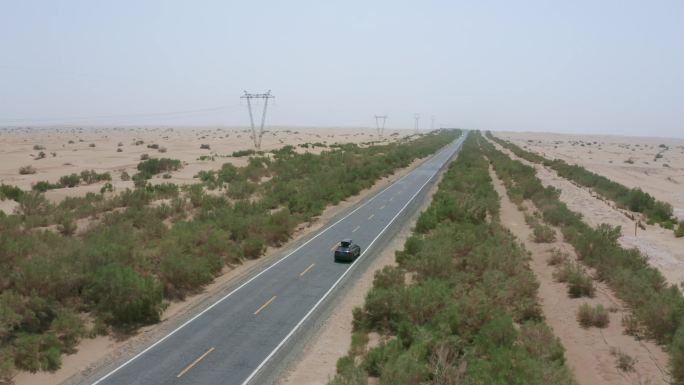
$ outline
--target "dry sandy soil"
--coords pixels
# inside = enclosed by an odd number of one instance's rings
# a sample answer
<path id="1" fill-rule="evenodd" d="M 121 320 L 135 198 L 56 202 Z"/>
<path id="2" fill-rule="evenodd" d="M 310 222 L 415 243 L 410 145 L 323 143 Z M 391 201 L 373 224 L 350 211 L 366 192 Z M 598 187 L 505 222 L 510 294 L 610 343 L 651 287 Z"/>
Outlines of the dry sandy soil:
<path id="1" fill-rule="evenodd" d="M 550 243 L 541 244 L 532 241 L 532 231 L 525 221 L 524 215 L 508 197 L 504 185 L 494 172 L 490 170 L 494 186 L 501 199 L 501 221 L 524 245 L 531 254 L 530 266 L 540 283 L 539 298 L 546 321 L 566 349 L 565 355 L 568 363 L 580 385 L 607 384 L 629 385 L 634 384 L 670 384 L 667 372 L 667 355 L 660 347 L 649 341 L 641 341 L 624 334 L 621 324 L 621 318 L 629 312 L 605 284 L 594 281 L 597 292 L 595 298 L 569 298 L 566 284 L 557 282 L 552 278 L 555 268 L 547 263 L 553 248 L 560 250 L 565 253 L 570 261 L 577 262 L 577 257 L 573 250 L 572 246 L 560 240 Z M 606 328 L 582 328 L 576 320 L 577 309 L 583 303 L 588 303 L 593 306 L 600 304 L 612 310 L 609 314 L 610 322 Z M 633 370 L 618 370 L 616 351 L 635 359 Z M 530 214 L 534 211 L 529 201 L 524 206 Z M 558 239 L 562 238 L 558 229 L 554 229 Z"/>
<path id="2" fill-rule="evenodd" d="M 657 226 L 645 225 L 645 230 L 639 229 L 635 235 L 635 223 L 625 215 L 623 210 L 616 208 L 614 204 L 602 200 L 594 193 L 588 189 L 580 187 L 558 176 L 556 172 L 539 165 L 533 164 L 517 157 L 509 151 L 492 142 L 498 149 L 503 151 L 512 158 L 534 167 L 537 171 L 537 175 L 545 186 L 552 186 L 561 190 L 560 198 L 571 210 L 581 214 L 586 222 L 593 226 L 605 223 L 615 226 L 621 226 L 622 234 L 619 240 L 622 246 L 629 248 L 637 248 L 648 257 L 649 263 L 661 272 L 668 282 L 678 286 L 684 281 L 684 238 L 675 238 L 672 231 Z M 671 184 L 679 189 L 671 195 L 684 194 L 684 190 L 679 184 Z M 629 178 L 628 174 L 621 174 L 624 180 L 613 179 L 624 184 Z M 504 138 L 511 133 L 495 133 L 499 137 Z M 678 163 L 680 167 L 684 167 L 684 158 L 680 157 Z M 657 185 L 658 178 L 653 177 L 652 185 Z M 599 151 L 595 148 L 592 154 L 596 155 Z M 649 192 L 648 186 L 644 185 L 643 189 Z M 521 144 L 518 139 L 514 143 Z M 684 206 L 681 202 L 679 207 Z M 670 183 L 661 181 L 660 183 Z"/>
<path id="3" fill-rule="evenodd" d="M 151 157 L 166 157 L 181 160 L 185 165 L 181 170 L 171 173 L 172 179 L 155 179 L 155 181 L 182 184 L 193 183 L 193 177 L 200 170 L 219 169 L 223 163 L 229 162 L 241 167 L 247 163 L 248 157 L 227 157 L 234 151 L 252 149 L 251 131 L 243 128 L 209 127 L 182 128 L 176 127 L 108 128 L 0 128 L 0 183 L 15 185 L 23 189 L 30 189 L 32 185 L 39 181 L 57 182 L 61 176 L 92 169 L 100 173 L 111 172 L 115 191 L 133 187 L 133 181 L 121 181 L 121 170 L 131 175 L 137 172 L 136 168 L 142 154 L 147 154 Z M 375 130 L 367 128 L 322 128 L 274 127 L 263 135 L 262 150 L 269 151 L 287 145 L 321 142 L 328 145 L 336 143 L 360 143 L 378 140 Z M 89 192 L 99 192 L 103 183 L 51 190 L 45 196 L 56 203 L 67 196 L 82 196 Z M 400 130 L 386 129 L 384 139 L 393 140 L 412 134 L 412 130 Z M 10 200 L 0 201 L 0 209 L 11 214 L 17 203 Z M 20 175 L 19 168 L 30 165 L 36 170 L 36 174 Z M 198 160 L 202 156 L 216 155 L 214 160 Z M 166 152 L 146 147 L 155 143 Z M 210 149 L 200 149 L 201 144 L 210 144 Z M 322 147 L 307 149 L 312 152 L 320 152 Z M 45 153 L 45 158 L 35 159 L 41 151 Z M 37 150 L 33 147 L 41 145 L 45 149 Z M 135 145 L 136 141 L 144 141 L 139 145 Z M 297 147 L 301 151 L 307 150 Z"/>
<path id="4" fill-rule="evenodd" d="M 673 207 L 675 213 L 680 219 L 684 219 L 684 139 L 635 137 L 578 135 L 523 132 L 495 132 L 496 136 L 510 141 L 520 146 L 548 157 L 562 159 L 569 163 L 581 165 L 589 170 L 629 187 L 638 187 L 660 200 L 670 203 Z"/>
<path id="5" fill-rule="evenodd" d="M 280 256 L 301 238 L 321 228 L 332 218 L 360 201 L 365 197 L 379 191 L 403 176 L 423 162 L 426 158 L 416 160 L 409 166 L 396 172 L 391 176 L 380 179 L 375 185 L 336 205 L 327 207 L 321 216 L 317 217 L 313 222 L 300 225 L 290 241 L 280 248 L 269 248 L 264 256 L 256 260 L 245 261 L 242 265 L 224 268 L 224 272 L 198 294 L 190 296 L 183 301 L 171 303 L 162 315 L 161 323 L 141 328 L 133 337 L 122 340 L 115 339 L 110 336 L 101 336 L 91 339 L 85 339 L 80 342 L 75 354 L 62 356 L 62 368 L 54 373 L 44 372 L 32 373 L 20 372 L 14 379 L 16 385 L 80 384 L 85 376 L 91 375 L 94 370 L 104 364 L 111 363 L 140 350 L 144 346 L 168 333 L 185 321 L 222 296 L 233 287 L 235 283 L 263 268 Z M 350 341 L 350 334 L 340 339 L 342 346 Z M 336 358 L 333 358 L 331 366 L 334 374 Z M 372 274 L 364 279 L 372 284 Z M 360 295 L 361 300 L 365 294 L 364 289 Z M 347 313 L 351 320 L 351 307 Z M 364 133 L 357 133 L 356 136 L 368 135 Z M 387 252 L 383 255 L 393 255 L 393 252 Z M 274 149 L 282 146 L 274 144 Z M 396 242 L 389 246 L 394 247 Z"/>

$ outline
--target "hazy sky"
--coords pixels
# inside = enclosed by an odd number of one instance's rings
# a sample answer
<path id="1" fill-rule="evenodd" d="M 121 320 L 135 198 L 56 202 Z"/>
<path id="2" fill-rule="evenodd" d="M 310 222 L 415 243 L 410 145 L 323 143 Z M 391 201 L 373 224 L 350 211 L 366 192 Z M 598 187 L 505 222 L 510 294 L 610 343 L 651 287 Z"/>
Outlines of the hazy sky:
<path id="1" fill-rule="evenodd" d="M 388 127 L 413 127 L 413 113 L 421 113 L 421 127 L 428 128 L 433 114 L 438 125 L 483 129 L 581 132 L 684 137 L 684 1 L 589 0 L 585 1 L 353 1 L 198 1 L 0 0 L 0 126 L 63 123 L 92 124 L 208 124 L 239 125 L 248 123 L 246 108 L 240 97 L 243 90 L 260 91 L 271 89 L 276 98 L 266 122 L 279 125 L 373 126 L 373 114 L 389 114 Z M 217 110 L 150 116 L 144 114 L 213 109 Z"/>

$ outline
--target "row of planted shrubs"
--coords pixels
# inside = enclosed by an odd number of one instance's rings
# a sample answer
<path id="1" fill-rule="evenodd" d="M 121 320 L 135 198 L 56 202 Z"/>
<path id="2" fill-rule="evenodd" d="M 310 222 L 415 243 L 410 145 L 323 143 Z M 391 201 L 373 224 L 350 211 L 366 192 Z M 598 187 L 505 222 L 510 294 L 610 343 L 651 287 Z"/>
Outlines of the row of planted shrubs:
<path id="1" fill-rule="evenodd" d="M 274 208 L 273 200 L 249 194 L 243 199 L 233 200 L 224 194 L 208 193 L 203 183 L 179 187 L 173 184 L 145 184 L 140 187 L 109 196 L 102 194 L 88 194 L 84 197 L 68 198 L 57 204 L 49 203 L 41 192 L 21 192 L 16 215 L 0 214 L 0 303 L 0 382 L 9 380 L 15 368 L 32 371 L 57 369 L 60 365 L 61 353 L 72 351 L 80 338 L 117 329 L 128 330 L 142 324 L 157 322 L 168 300 L 183 297 L 198 290 L 213 279 L 227 265 L 239 264 L 243 259 L 260 257 L 267 246 L 277 246 L 288 240 L 296 225 L 310 217 L 311 211 L 292 212 L 286 202 Z M 312 171 L 306 162 L 298 162 L 291 176 L 279 174 L 277 170 L 264 168 L 267 160 L 256 158 L 246 167 L 223 166 L 221 177 L 234 173 L 238 179 L 254 183 L 266 170 L 284 183 L 295 177 L 303 185 L 317 185 L 320 174 Z M 403 152 L 408 154 L 406 162 L 434 151 L 456 138 L 458 132 L 444 132 L 425 136 L 397 147 L 382 147 L 388 157 L 405 158 Z M 375 164 L 370 158 L 385 156 L 369 151 L 356 153 L 358 163 L 343 165 L 348 173 L 364 174 L 366 163 Z M 139 172 L 148 175 L 167 171 L 177 166 L 176 162 L 162 161 L 138 165 Z M 79 230 L 77 218 L 90 218 L 93 222 Z M 305 158 L 314 165 L 326 155 Z M 16 190 L 2 188 L 4 195 L 17 195 Z M 288 163 L 288 159 L 274 160 L 272 164 Z M 391 167 L 401 167 L 404 162 L 393 162 Z"/>
<path id="2" fill-rule="evenodd" d="M 658 223 L 669 229 L 675 229 L 675 236 L 680 237 L 684 236 L 684 221 L 678 221 L 673 215 L 673 208 L 669 203 L 658 200 L 639 188 L 630 188 L 588 170 L 581 166 L 569 164 L 563 160 L 557 159 L 551 160 L 532 152 L 523 149 L 512 143 L 493 136 L 490 131 L 486 133 L 487 137 L 513 152 L 516 155 L 530 162 L 541 164 L 554 170 L 562 177 L 572 181 L 582 186 L 590 188 L 605 198 L 614 202 L 620 207 L 634 212 L 643 213 L 649 223 Z"/>
<path id="3" fill-rule="evenodd" d="M 499 202 L 490 180 L 487 163 L 479 150 L 475 138 L 467 139 L 456 161 L 449 166 L 429 207 L 419 218 L 413 235 L 406 241 L 404 250 L 396 254 L 397 266 L 386 267 L 375 274 L 373 286 L 367 295 L 363 307 L 354 309 L 352 344 L 348 355 L 338 360 L 337 374 L 330 384 L 368 384 L 371 376 L 380 384 L 575 384 L 574 380 L 565 363 L 563 347 L 543 321 L 537 298 L 538 283 L 527 266 L 528 256 L 521 244 L 499 223 Z M 375 346 L 368 346 L 370 333 L 380 334 L 380 342 Z"/>
<path id="4" fill-rule="evenodd" d="M 545 188 L 536 176 L 535 169 L 509 157 L 498 150 L 477 133 L 481 145 L 497 173 L 505 183 L 514 201 L 531 200 L 541 213 L 544 221 L 561 229 L 564 239 L 574 247 L 580 261 L 596 270 L 597 278 L 605 282 L 613 289 L 617 296 L 631 308 L 633 315 L 623 320 L 625 326 L 630 333 L 637 333 L 651 338 L 667 347 L 670 354 L 670 363 L 673 379 L 678 383 L 684 383 L 684 298 L 677 287 L 668 284 L 660 272 L 648 264 L 647 258 L 636 249 L 625 249 L 618 244 L 620 229 L 603 224 L 593 229 L 582 220 L 580 215 L 568 209 L 564 203 L 559 200 L 560 191 L 550 186 Z"/>
<path id="5" fill-rule="evenodd" d="M 317 155 L 309 152 L 301 153 L 296 152 L 294 147 L 289 145 L 271 152 L 268 157 L 264 156 L 250 158 L 247 166 L 239 169 L 229 163 L 224 164 L 220 170 L 199 172 L 196 176 L 210 189 L 225 189 L 228 196 L 233 199 L 244 199 L 254 194 L 260 196 L 262 203 L 270 208 L 286 207 L 290 212 L 300 215 L 307 219 L 320 214 L 327 204 L 334 204 L 373 185 L 378 178 L 389 175 L 398 168 L 406 167 L 415 159 L 425 157 L 455 138 L 455 132 L 443 131 L 418 138 L 414 140 L 404 140 L 384 145 L 363 147 L 353 144 L 340 145 L 331 150 L 326 150 Z"/>
<path id="6" fill-rule="evenodd" d="M 65 188 L 66 187 L 73 188 L 83 183 L 84 184 L 88 185 L 104 181 L 111 181 L 111 175 L 109 172 L 99 173 L 93 170 L 85 170 L 78 174 L 74 173 L 62 176 L 57 183 L 52 183 L 45 181 L 39 181 L 32 186 L 32 190 L 42 192 L 53 189 Z"/>

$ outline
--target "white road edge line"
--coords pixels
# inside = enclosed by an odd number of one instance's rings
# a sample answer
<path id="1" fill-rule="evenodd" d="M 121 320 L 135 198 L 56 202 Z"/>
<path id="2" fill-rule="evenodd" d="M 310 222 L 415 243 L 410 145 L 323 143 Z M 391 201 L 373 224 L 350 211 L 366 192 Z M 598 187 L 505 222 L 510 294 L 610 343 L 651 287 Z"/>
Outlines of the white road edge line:
<path id="1" fill-rule="evenodd" d="M 295 253 L 300 249 L 360 209 L 364 207 L 381 195 L 390 188 L 400 181 L 412 174 L 417 169 L 414 169 L 391 184 L 382 190 L 365 202 L 334 223 L 330 225 L 294 250 L 254 276 L 208 307 L 151 345 L 96 381 L 91 384 L 96 385 L 100 383 L 162 342 L 217 305 L 251 282 Z M 424 164 L 436 157 L 448 149 L 450 145 L 447 145 L 447 147 L 441 150 L 423 163 Z M 276 349 L 278 349 L 283 344 L 281 342 Z M 257 370 L 266 362 L 265 360 Z M 256 372 L 249 377 L 251 379 Z M 273 355 L 272 353 L 267 359 Z M 325 296 L 329 295 L 326 292 Z"/>
<path id="2" fill-rule="evenodd" d="M 247 385 L 256 375 L 262 368 L 277 352 L 311 315 L 337 286 L 341 281 L 363 257 L 376 241 L 387 229 L 405 209 L 434 177 L 441 170 L 441 166 L 440 169 L 433 173 L 427 180 L 411 197 L 406 203 L 378 234 L 366 248 L 364 251 L 336 281 L 296 325 L 274 349 L 259 365 L 241 385 Z"/>

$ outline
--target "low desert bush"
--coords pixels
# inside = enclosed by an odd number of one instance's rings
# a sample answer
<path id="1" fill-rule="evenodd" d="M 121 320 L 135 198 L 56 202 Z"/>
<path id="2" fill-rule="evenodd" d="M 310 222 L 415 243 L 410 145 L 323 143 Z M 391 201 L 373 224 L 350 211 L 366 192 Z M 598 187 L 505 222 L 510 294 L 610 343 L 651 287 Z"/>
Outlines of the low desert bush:
<path id="1" fill-rule="evenodd" d="M 560 250 L 560 249 L 555 248 L 550 251 L 550 256 L 547 261 L 548 265 L 555 266 L 563 264 L 567 261 L 569 257 L 568 254 Z"/>
<path id="2" fill-rule="evenodd" d="M 36 173 L 36 169 L 32 166 L 28 165 L 19 168 L 19 174 L 22 175 L 27 175 L 34 174 Z"/>
<path id="3" fill-rule="evenodd" d="M 680 220 L 682 221 L 679 221 L 678 225 L 675 231 L 675 236 L 679 238 L 682 237 L 684 237 L 684 220 Z"/>
<path id="4" fill-rule="evenodd" d="M 73 174 L 63 176 L 59 178 L 59 183 L 61 186 L 66 187 L 72 188 L 80 184 L 81 180 L 81 178 L 78 174 L 72 173 Z"/>
<path id="5" fill-rule="evenodd" d="M 550 227 L 542 224 L 538 224 L 533 227 L 533 238 L 535 242 L 540 243 L 550 243 L 556 241 L 556 234 L 554 230 Z"/>
<path id="6" fill-rule="evenodd" d="M 607 310 L 600 304 L 593 307 L 586 303 L 579 306 L 577 317 L 578 321 L 582 327 L 586 328 L 593 327 L 603 328 L 608 326 L 609 320 L 609 314 Z"/>
<path id="7" fill-rule="evenodd" d="M 257 152 L 254 150 L 250 149 L 248 150 L 242 150 L 234 151 L 231 156 L 236 157 L 250 156 L 255 154 Z"/>
<path id="8" fill-rule="evenodd" d="M 616 367 L 620 370 L 624 372 L 630 372 L 634 371 L 634 366 L 637 361 L 636 359 L 623 352 L 619 349 L 611 346 L 610 354 L 616 358 Z"/>
<path id="9" fill-rule="evenodd" d="M 578 263 L 566 262 L 554 272 L 553 277 L 559 282 L 566 282 L 568 286 L 568 295 L 573 298 L 584 297 L 593 297 L 595 293 L 595 289 L 592 278 L 584 272 L 582 268 Z"/>

